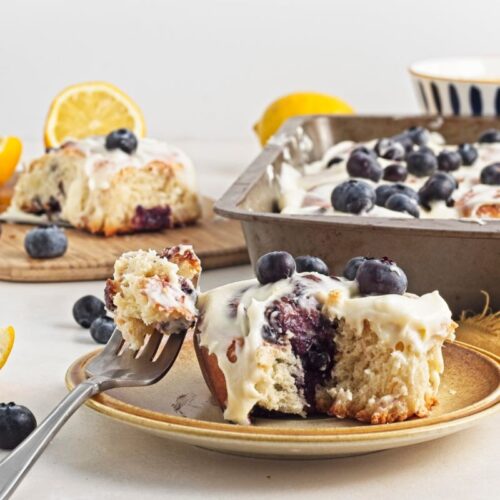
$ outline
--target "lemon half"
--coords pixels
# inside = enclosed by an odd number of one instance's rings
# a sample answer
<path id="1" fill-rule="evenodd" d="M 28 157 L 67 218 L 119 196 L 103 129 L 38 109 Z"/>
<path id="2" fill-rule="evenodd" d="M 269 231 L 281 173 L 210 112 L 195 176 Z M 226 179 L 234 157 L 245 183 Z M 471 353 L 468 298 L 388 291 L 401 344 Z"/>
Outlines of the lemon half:
<path id="1" fill-rule="evenodd" d="M 127 128 L 133 132 L 139 137 L 143 137 L 146 133 L 146 127 L 143 114 L 138 105 L 124 92 L 112 84 L 105 82 L 94 81 L 77 84 L 66 88 L 56 96 L 51 105 L 46 121 L 44 138 L 46 147 L 56 147 L 69 138 L 79 139 L 95 135 L 104 135 L 119 128 Z"/>

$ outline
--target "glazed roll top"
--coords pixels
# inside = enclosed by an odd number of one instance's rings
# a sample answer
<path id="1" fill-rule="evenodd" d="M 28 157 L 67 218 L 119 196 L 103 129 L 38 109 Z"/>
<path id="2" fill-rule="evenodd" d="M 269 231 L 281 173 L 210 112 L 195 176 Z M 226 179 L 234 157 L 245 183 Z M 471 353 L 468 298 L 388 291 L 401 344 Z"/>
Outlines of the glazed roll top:
<path id="1" fill-rule="evenodd" d="M 283 162 L 278 171 L 271 175 L 277 189 L 277 200 L 282 213 L 305 214 L 364 215 L 374 217 L 414 217 L 444 219 L 462 218 L 495 219 L 500 218 L 500 141 L 500 132 L 492 131 L 483 134 L 475 144 L 448 145 L 440 134 L 428 131 L 420 127 L 414 127 L 392 137 L 363 142 L 343 141 L 333 145 L 326 151 L 321 159 L 300 165 Z M 392 194 L 399 195 L 389 202 Z"/>
<path id="2" fill-rule="evenodd" d="M 83 170 L 88 178 L 88 185 L 90 189 L 108 189 L 112 178 L 122 169 L 131 167 L 136 168 L 141 168 L 153 162 L 160 162 L 178 167 L 177 172 L 184 185 L 196 192 L 196 183 L 194 167 L 188 156 L 181 150 L 162 141 L 151 138 L 137 138 L 137 147 L 132 153 L 128 153 L 118 148 L 110 150 L 106 148 L 106 136 L 96 136 L 76 141 L 68 141 L 65 147 L 80 151 L 84 157 Z"/>

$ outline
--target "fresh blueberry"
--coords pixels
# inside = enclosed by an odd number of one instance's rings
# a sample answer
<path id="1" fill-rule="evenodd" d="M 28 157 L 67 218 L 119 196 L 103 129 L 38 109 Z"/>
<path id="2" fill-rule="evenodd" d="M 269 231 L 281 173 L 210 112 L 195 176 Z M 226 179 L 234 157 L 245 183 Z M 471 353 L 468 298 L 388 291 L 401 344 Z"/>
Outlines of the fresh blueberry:
<path id="1" fill-rule="evenodd" d="M 480 175 L 480 180 L 482 184 L 493 185 L 500 185 L 500 163 L 494 163 L 490 165 L 483 168 Z"/>
<path id="2" fill-rule="evenodd" d="M 342 162 L 344 158 L 336 156 L 332 158 L 327 162 L 326 167 L 327 169 L 330 168 L 335 165 Z"/>
<path id="3" fill-rule="evenodd" d="M 406 132 L 396 135 L 391 138 L 393 141 L 397 142 L 402 145 L 404 149 L 406 154 L 410 153 L 414 148 L 414 143 L 411 138 Z"/>
<path id="4" fill-rule="evenodd" d="M 419 177 L 423 177 L 431 175 L 436 171 L 437 167 L 437 160 L 434 154 L 427 148 L 424 151 L 423 147 L 422 149 L 409 153 L 407 157 L 407 167 L 409 172 L 413 175 Z"/>
<path id="5" fill-rule="evenodd" d="M 435 154 L 434 150 L 431 147 L 424 145 L 420 147 L 419 147 L 417 151 L 423 153 L 427 153 L 432 155 L 436 155 Z"/>
<path id="6" fill-rule="evenodd" d="M 138 141 L 134 133 L 127 129 L 122 128 L 114 131 L 110 133 L 106 136 L 105 144 L 106 150 L 112 150 L 119 149 L 128 154 L 134 153 L 138 145 Z"/>
<path id="7" fill-rule="evenodd" d="M 389 138 L 381 138 L 376 144 L 374 148 L 375 151 L 379 157 L 386 159 L 398 161 L 404 159 L 406 152 L 404 146 L 400 143 Z"/>
<path id="8" fill-rule="evenodd" d="M 350 155 L 361 153 L 368 155 L 374 158 L 375 159 L 377 159 L 377 154 L 374 150 L 369 148 L 365 146 L 357 146 L 351 151 Z"/>
<path id="9" fill-rule="evenodd" d="M 457 183 L 453 176 L 445 172 L 439 171 L 430 177 L 420 189 L 418 193 L 419 194 L 420 204 L 425 208 L 429 210 L 431 201 L 436 201 L 441 200 L 451 204 L 451 197 L 453 192 L 457 187 Z"/>
<path id="10" fill-rule="evenodd" d="M 430 135 L 428 130 L 423 127 L 417 126 L 413 126 L 406 130 L 406 132 L 411 139 L 414 144 L 418 146 L 422 146 L 428 143 L 430 139 Z"/>
<path id="11" fill-rule="evenodd" d="M 368 259 L 360 265 L 356 275 L 356 281 L 358 282 L 359 292 L 363 295 L 374 295 L 397 294 L 401 295 L 406 292 L 408 283 L 405 273 L 392 261 L 386 258 L 381 259 Z"/>
<path id="12" fill-rule="evenodd" d="M 332 204 L 335 210 L 342 212 L 357 214 L 368 212 L 373 208 L 376 196 L 373 188 L 366 182 L 359 180 L 351 179 L 336 186 L 332 192 L 331 197 Z"/>
<path id="13" fill-rule="evenodd" d="M 479 143 L 495 143 L 500 142 L 500 130 L 494 129 L 489 129 L 487 130 L 481 134 L 478 140 Z"/>
<path id="14" fill-rule="evenodd" d="M 462 163 L 462 158 L 459 152 L 453 151 L 444 150 L 439 153 L 437 158 L 438 164 L 438 170 L 447 172 L 454 171 L 459 169 Z"/>
<path id="15" fill-rule="evenodd" d="M 68 245 L 68 241 L 64 230 L 56 226 L 48 226 L 44 227 L 38 227 L 29 231 L 26 235 L 24 241 L 25 249 L 29 256 L 36 259 L 44 259 L 53 258 L 61 256 L 66 252 Z"/>
<path id="16" fill-rule="evenodd" d="M 288 252 L 280 251 L 275 251 L 263 255 L 257 260 L 256 267 L 256 276 L 259 282 L 263 285 L 281 280 L 289 277 L 293 275 L 296 269 L 296 264 L 294 259 Z"/>
<path id="17" fill-rule="evenodd" d="M 91 325 L 97 318 L 105 316 L 106 312 L 104 302 L 98 298 L 92 295 L 86 295 L 77 300 L 74 305 L 72 311 L 75 321 L 84 328 L 89 328 Z"/>
<path id="18" fill-rule="evenodd" d="M 106 316 L 95 318 L 90 327 L 90 333 L 92 337 L 97 343 L 104 344 L 108 342 L 116 327 L 114 320 Z"/>
<path id="19" fill-rule="evenodd" d="M 390 210 L 407 213 L 418 219 L 420 215 L 417 203 L 415 200 L 401 193 L 395 193 L 390 196 L 387 200 L 384 207 Z"/>
<path id="20" fill-rule="evenodd" d="M 412 199 L 417 202 L 419 198 L 417 193 L 410 187 L 406 185 L 399 183 L 393 184 L 387 184 L 381 185 L 376 188 L 376 205 L 384 207 L 388 199 L 388 198 L 395 194 L 402 194 Z"/>
<path id="21" fill-rule="evenodd" d="M 383 179 L 392 182 L 404 182 L 408 176 L 408 172 L 405 166 L 402 164 L 394 163 L 396 164 L 391 164 L 384 168 L 383 175 Z"/>
<path id="22" fill-rule="evenodd" d="M 37 422 L 32 412 L 26 407 L 11 402 L 7 404 L 5 403 L 0 403 L 0 449 L 11 450 L 15 448 L 36 428 Z"/>
<path id="23" fill-rule="evenodd" d="M 345 267 L 343 271 L 343 276 L 347 279 L 352 281 L 355 279 L 357 271 L 360 266 L 367 258 L 362 256 L 358 256 L 353 258 L 349 260 Z"/>
<path id="24" fill-rule="evenodd" d="M 465 166 L 470 166 L 474 164 L 478 157 L 478 152 L 476 148 L 470 144 L 464 143 L 465 144 L 460 144 L 458 148 L 458 152 L 462 159 L 462 164 Z"/>
<path id="25" fill-rule="evenodd" d="M 361 152 L 352 153 L 347 162 L 346 169 L 351 177 L 366 178 L 376 182 L 378 182 L 382 176 L 382 168 L 376 159 L 371 155 Z"/>
<path id="26" fill-rule="evenodd" d="M 301 273 L 304 272 L 315 272 L 320 274 L 329 275 L 329 269 L 326 263 L 321 259 L 317 257 L 311 256 L 300 256 L 295 259 L 297 272 Z"/>

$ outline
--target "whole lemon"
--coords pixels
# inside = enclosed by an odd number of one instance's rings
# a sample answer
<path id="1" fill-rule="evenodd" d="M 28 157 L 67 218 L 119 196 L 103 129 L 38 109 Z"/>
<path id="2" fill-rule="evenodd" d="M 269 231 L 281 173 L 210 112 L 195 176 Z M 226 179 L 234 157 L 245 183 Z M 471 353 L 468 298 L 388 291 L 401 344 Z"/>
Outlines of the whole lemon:
<path id="1" fill-rule="evenodd" d="M 274 101 L 267 107 L 259 121 L 254 125 L 254 129 L 263 147 L 269 139 L 280 127 L 289 118 L 302 115 L 315 114 L 350 114 L 354 113 L 354 109 L 347 103 L 337 97 L 325 94 L 312 92 L 297 92 L 282 97 Z"/>

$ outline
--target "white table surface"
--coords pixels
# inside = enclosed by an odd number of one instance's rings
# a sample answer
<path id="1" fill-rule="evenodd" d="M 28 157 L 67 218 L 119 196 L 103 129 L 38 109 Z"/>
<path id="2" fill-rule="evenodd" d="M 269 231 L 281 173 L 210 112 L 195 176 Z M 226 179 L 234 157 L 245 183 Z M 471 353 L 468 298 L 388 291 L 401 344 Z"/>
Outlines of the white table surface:
<path id="1" fill-rule="evenodd" d="M 401 498 L 493 499 L 500 489 L 500 412 L 466 431 L 433 442 L 352 458 L 318 461 L 276 461 L 243 458 L 215 453 L 164 440 L 117 423 L 84 408 L 75 414 L 62 430 L 20 486 L 14 497 L 21 499 L 77 499 L 224 498 L 345 498 L 356 499 Z M 71 313 L 73 303 L 84 294 L 102 295 L 104 282 L 86 282 L 51 284 L 17 284 L 0 282 L 0 325 L 13 324 L 16 329 L 16 342 L 9 361 L 0 373 L 0 402 L 14 401 L 29 407 L 40 421 L 66 393 L 63 380 L 67 368 L 73 360 L 96 347 L 89 334 L 74 323 Z M 198 165 L 202 190 L 206 195 L 219 196 L 258 150 L 253 142 L 215 142 L 177 141 L 194 159 Z M 250 265 L 205 272 L 202 285 L 204 289 L 251 276 Z M 35 152 L 35 145 L 27 149 Z"/>

